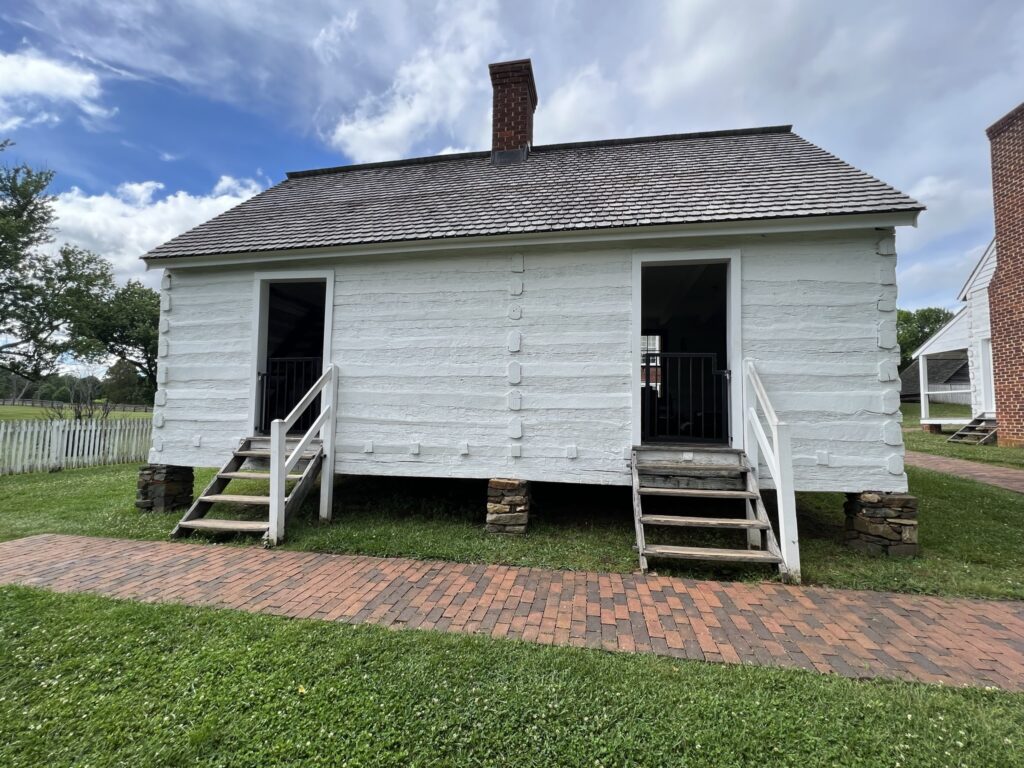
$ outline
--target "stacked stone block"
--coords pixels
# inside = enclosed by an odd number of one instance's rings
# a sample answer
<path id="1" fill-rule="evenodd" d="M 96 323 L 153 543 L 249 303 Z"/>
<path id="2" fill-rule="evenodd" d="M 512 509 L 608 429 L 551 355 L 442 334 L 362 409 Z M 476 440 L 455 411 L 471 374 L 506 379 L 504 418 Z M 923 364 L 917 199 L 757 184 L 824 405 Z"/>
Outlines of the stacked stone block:
<path id="1" fill-rule="evenodd" d="M 846 538 L 848 546 L 859 551 L 873 555 L 910 557 L 919 554 L 918 535 L 918 500 L 909 494 L 868 491 L 848 494 L 844 509 L 846 513 Z"/>
<path id="2" fill-rule="evenodd" d="M 194 472 L 192 467 L 158 464 L 148 464 L 140 467 L 137 485 L 137 497 L 135 505 L 139 510 L 157 512 L 166 512 L 191 506 L 193 499 Z"/>
<path id="3" fill-rule="evenodd" d="M 490 479 L 488 487 L 488 496 L 486 526 L 486 531 L 491 533 L 522 534 L 526 532 L 530 505 L 529 485 L 527 481 L 508 479 Z"/>

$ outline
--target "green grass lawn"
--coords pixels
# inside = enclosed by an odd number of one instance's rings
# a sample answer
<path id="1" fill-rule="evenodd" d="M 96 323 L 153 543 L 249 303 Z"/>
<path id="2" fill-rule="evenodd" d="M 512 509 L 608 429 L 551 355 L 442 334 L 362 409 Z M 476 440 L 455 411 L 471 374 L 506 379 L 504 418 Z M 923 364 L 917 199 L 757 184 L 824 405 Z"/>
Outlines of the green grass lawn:
<path id="1" fill-rule="evenodd" d="M 314 497 L 289 525 L 286 548 L 303 550 L 573 569 L 632 572 L 636 567 L 629 489 L 538 485 L 535 492 L 536 509 L 527 537 L 496 536 L 483 532 L 483 482 L 360 478 L 338 483 L 334 522 L 324 525 L 317 521 Z M 911 467 L 909 488 L 920 497 L 922 557 L 914 559 L 875 559 L 850 551 L 844 544 L 841 494 L 801 494 L 798 501 L 804 583 L 841 587 L 997 598 L 1024 598 L 1024 495 Z M 165 539 L 179 515 L 140 513 L 132 507 L 137 466 L 124 465 L 0 478 L 0 540 L 45 532 L 155 539 Z M 774 572 L 764 567 L 688 566 L 658 563 L 659 573 L 703 578 L 772 579 Z M 254 538 L 209 538 L 195 534 L 193 541 L 218 541 L 253 547 Z M 211 470 L 197 472 L 197 492 L 208 482 Z"/>
<path id="2" fill-rule="evenodd" d="M 858 682 L 806 672 L 676 661 L 659 657 L 540 646 L 514 641 L 286 619 L 219 610 L 147 605 L 10 587 L 0 589 L 0 764 L 14 768 L 44 766 L 534 766 L 862 766 L 1024 766 L 1024 695 L 889 682 Z"/>
<path id="3" fill-rule="evenodd" d="M 947 427 L 944 434 L 930 434 L 920 430 L 919 405 L 915 403 L 903 403 L 901 409 L 903 413 L 903 423 L 905 427 L 913 427 L 904 431 L 903 438 L 907 449 L 936 455 L 1016 468 L 1024 468 L 1024 449 L 987 445 L 978 446 L 953 443 L 946 441 L 955 429 Z M 951 417 L 956 416 L 968 418 L 970 414 L 970 407 L 955 404 L 933 403 L 932 408 L 932 417 Z"/>
<path id="4" fill-rule="evenodd" d="M 971 419 L 971 406 L 958 404 L 933 402 L 930 406 L 930 418 L 954 418 Z M 903 402 L 901 406 L 904 427 L 920 428 L 920 404 L 913 402 Z"/>
<path id="5" fill-rule="evenodd" d="M 0 421 L 46 419 L 51 416 L 45 408 L 33 406 L 9 405 L 0 405 Z M 153 413 L 149 412 L 112 411 L 108 418 L 120 419 L 125 418 L 151 418 Z"/>

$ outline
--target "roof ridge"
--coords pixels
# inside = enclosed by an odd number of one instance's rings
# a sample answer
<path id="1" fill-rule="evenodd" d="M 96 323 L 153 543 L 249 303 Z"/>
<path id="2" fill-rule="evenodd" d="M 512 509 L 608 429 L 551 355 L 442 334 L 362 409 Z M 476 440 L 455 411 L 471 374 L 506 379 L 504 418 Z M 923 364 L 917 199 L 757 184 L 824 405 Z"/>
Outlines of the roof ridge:
<path id="1" fill-rule="evenodd" d="M 791 133 L 793 125 L 777 125 L 750 128 L 668 134 L 611 139 L 571 142 L 533 146 L 531 152 L 542 152 L 575 148 L 615 146 L 633 144 L 725 137 Z M 394 160 L 286 172 L 287 179 L 304 178 L 352 171 L 436 163 L 464 159 L 491 157 L 490 151 L 473 151 L 469 152 L 442 154 Z"/>

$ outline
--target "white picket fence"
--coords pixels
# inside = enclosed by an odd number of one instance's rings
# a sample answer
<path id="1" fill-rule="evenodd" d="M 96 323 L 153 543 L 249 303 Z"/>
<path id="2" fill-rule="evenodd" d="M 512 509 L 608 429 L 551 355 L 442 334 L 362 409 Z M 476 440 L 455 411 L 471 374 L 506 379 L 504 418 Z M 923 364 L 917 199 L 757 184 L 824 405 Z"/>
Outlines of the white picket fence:
<path id="1" fill-rule="evenodd" d="M 113 420 L 65 421 L 25 420 L 13 421 L 0 421 L 0 475 L 47 471 L 145 460 L 150 446 L 152 425 L 149 419 L 117 419 Z"/>

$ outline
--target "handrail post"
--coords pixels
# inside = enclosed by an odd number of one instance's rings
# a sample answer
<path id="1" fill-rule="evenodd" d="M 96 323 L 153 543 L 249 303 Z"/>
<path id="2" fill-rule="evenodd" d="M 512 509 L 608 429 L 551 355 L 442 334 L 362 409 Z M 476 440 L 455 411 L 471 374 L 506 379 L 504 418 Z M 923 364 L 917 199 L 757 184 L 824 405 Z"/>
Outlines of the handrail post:
<path id="1" fill-rule="evenodd" d="M 276 418 L 271 424 L 270 449 L 270 508 L 268 537 L 270 544 L 276 544 L 283 540 L 285 531 L 285 525 L 286 447 L 286 436 L 285 421 Z"/>
<path id="2" fill-rule="evenodd" d="M 743 448 L 747 454 L 755 479 L 759 479 L 760 455 L 759 446 L 753 428 L 752 420 L 756 418 L 756 395 L 754 391 L 752 379 L 753 363 L 749 360 L 744 360 L 742 364 L 742 389 L 743 395 L 742 408 L 744 435 L 744 443 Z"/>
<path id="3" fill-rule="evenodd" d="M 331 375 L 321 394 L 321 409 L 330 413 L 329 419 L 321 426 L 320 434 L 323 456 L 320 474 L 320 499 L 319 518 L 323 521 L 330 521 L 332 517 L 333 505 L 335 434 L 336 417 L 335 402 L 338 372 L 335 364 L 331 361 L 328 365 Z"/>
<path id="4" fill-rule="evenodd" d="M 779 545 L 786 568 L 787 579 L 794 583 L 800 583 L 800 559 L 796 512 L 796 506 L 791 444 L 789 423 L 781 422 L 777 424 L 775 447 L 778 473 L 776 480 L 776 487 L 779 527 Z"/>

